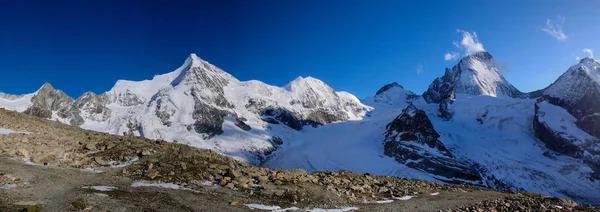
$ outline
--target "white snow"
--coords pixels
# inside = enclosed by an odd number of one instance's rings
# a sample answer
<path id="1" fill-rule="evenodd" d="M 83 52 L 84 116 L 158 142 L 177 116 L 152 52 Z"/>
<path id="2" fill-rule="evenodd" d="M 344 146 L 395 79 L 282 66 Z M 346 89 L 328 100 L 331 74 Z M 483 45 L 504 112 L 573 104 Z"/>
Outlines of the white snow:
<path id="1" fill-rule="evenodd" d="M 0 128 L 0 134 L 6 134 L 4 135 L 9 134 L 30 134 L 33 132 L 26 132 L 14 131 L 10 129 L 2 128 Z"/>
<path id="2" fill-rule="evenodd" d="M 439 192 L 437 192 L 429 194 L 432 196 L 436 196 L 440 194 Z"/>
<path id="3" fill-rule="evenodd" d="M 346 208 L 336 209 L 322 209 L 318 208 L 312 209 L 307 210 L 307 212 L 345 212 L 350 211 L 357 210 L 360 208 L 354 207 L 344 207 Z"/>
<path id="4" fill-rule="evenodd" d="M 270 206 L 259 204 L 245 204 L 246 206 L 252 210 L 268 210 L 274 212 L 278 212 L 293 211 L 297 210 L 300 208 L 294 207 L 282 209 L 280 206 Z"/>
<path id="5" fill-rule="evenodd" d="M 384 106 L 401 107 L 405 106 L 414 99 L 409 98 L 417 95 L 400 87 L 394 86 L 383 92 L 377 95 L 371 97 L 367 97 L 364 101 L 365 104 L 373 106 Z"/>
<path id="6" fill-rule="evenodd" d="M 576 118 L 571 115 L 565 109 L 551 104 L 545 101 L 538 103 L 539 109 L 539 113 L 538 120 L 543 123 L 547 125 L 552 129 L 557 132 L 561 132 L 560 135 L 564 137 L 577 139 L 575 140 L 579 141 L 584 141 L 590 139 L 594 139 L 594 137 L 588 134 L 576 126 Z"/>
<path id="7" fill-rule="evenodd" d="M 115 165 L 111 165 L 111 168 L 122 168 L 130 165 L 139 160 L 139 158 L 138 157 L 134 157 L 134 158 L 126 162 L 117 164 Z"/>
<path id="8" fill-rule="evenodd" d="M 15 184 L 8 184 L 0 186 L 0 189 L 12 189 L 17 188 L 17 185 Z"/>
<path id="9" fill-rule="evenodd" d="M 252 210 L 265 210 L 275 212 L 296 211 L 301 209 L 296 207 L 284 208 L 279 207 L 281 206 L 271 206 L 259 204 L 245 204 L 246 206 Z M 345 212 L 349 211 L 358 210 L 358 208 L 356 207 L 344 207 L 346 208 L 334 209 L 326 209 L 316 208 L 305 210 L 302 211 L 313 212 Z"/>
<path id="10" fill-rule="evenodd" d="M 399 197 L 395 198 L 395 199 L 404 201 L 412 199 L 412 198 L 416 196 L 401 196 L 403 197 Z"/>
<path id="11" fill-rule="evenodd" d="M 190 190 L 190 189 L 182 187 L 176 184 L 170 183 L 157 183 L 139 182 L 135 182 L 133 183 L 132 183 L 131 187 L 154 187 L 171 189 L 186 190 Z"/>
<path id="12" fill-rule="evenodd" d="M 202 183 L 202 186 L 213 186 L 214 184 L 215 183 L 208 181 L 206 181 Z"/>
<path id="13" fill-rule="evenodd" d="M 376 201 L 376 203 L 381 204 L 391 203 L 395 200 L 378 200 L 380 201 Z"/>
<path id="14" fill-rule="evenodd" d="M 589 189 L 600 189 L 600 181 L 591 181 L 587 176 L 593 172 L 588 166 L 573 158 L 561 156 L 552 159 L 543 155 L 548 149 L 533 134 L 532 124 L 535 100 L 525 99 L 499 98 L 484 95 L 478 96 L 458 94 L 453 106 L 455 113 L 454 117 L 448 121 L 438 117 L 438 104 L 427 104 L 422 98 L 413 102 L 416 108 L 424 110 L 441 136 L 440 140 L 458 159 L 476 162 L 487 169 L 487 174 L 496 178 L 514 188 L 522 188 L 528 191 L 562 197 L 578 198 L 591 202 L 597 201 L 600 196 L 588 193 Z M 306 129 L 295 135 L 290 135 L 292 141 L 283 145 L 281 150 L 276 151 L 264 165 L 273 168 L 302 168 L 309 171 L 332 170 L 350 170 L 359 172 L 422 179 L 439 182 L 436 178 L 428 173 L 409 168 L 384 155 L 382 142 L 386 124 L 390 123 L 399 114 L 406 105 L 393 106 L 378 104 L 369 116 L 360 120 L 329 124 L 315 129 Z M 486 113 L 481 125 L 476 119 Z"/>
<path id="15" fill-rule="evenodd" d="M 569 103 L 577 103 L 589 90 L 587 89 L 600 89 L 600 64 L 596 61 L 590 58 L 585 58 L 578 64 L 571 67 L 563 74 L 550 86 L 544 91 L 544 94 L 553 97 L 562 99 Z"/>
<path id="16" fill-rule="evenodd" d="M 90 189 L 100 191 L 111 191 L 117 189 L 118 189 L 118 187 L 110 186 L 84 186 L 80 188 L 86 189 Z"/>
<path id="17" fill-rule="evenodd" d="M 103 173 L 104 171 L 97 169 L 89 167 L 88 167 L 84 169 L 83 170 L 83 171 L 97 173 Z"/>
<path id="18" fill-rule="evenodd" d="M 0 104 L 0 108 L 2 108 L 19 112 L 23 112 L 24 111 L 32 105 L 31 101 L 30 101 L 34 94 L 28 94 L 19 96 L 7 95 L 1 95 L 4 93 L 0 93 Z"/>

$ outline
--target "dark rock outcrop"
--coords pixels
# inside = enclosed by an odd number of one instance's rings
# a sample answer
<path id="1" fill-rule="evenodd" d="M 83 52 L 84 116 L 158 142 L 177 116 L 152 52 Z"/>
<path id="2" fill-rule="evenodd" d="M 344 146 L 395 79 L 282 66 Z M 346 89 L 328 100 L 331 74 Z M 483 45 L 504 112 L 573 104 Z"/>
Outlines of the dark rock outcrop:
<path id="1" fill-rule="evenodd" d="M 414 105 L 410 104 L 402 112 L 398 117 L 386 126 L 385 139 L 383 142 L 384 148 L 384 154 L 409 167 L 430 173 L 440 180 L 448 182 L 462 182 L 466 181 L 476 184 L 481 184 L 483 179 L 478 171 L 469 164 L 458 160 L 451 154 L 441 141 L 437 140 L 440 136 L 435 130 L 431 122 L 424 111 L 417 109 Z"/>
<path id="2" fill-rule="evenodd" d="M 439 103 L 439 106 L 438 110 L 440 113 L 440 117 L 445 120 L 449 120 L 454 116 L 454 112 L 452 108 L 451 109 L 451 105 L 453 102 L 452 100 L 446 99 Z"/>
<path id="3" fill-rule="evenodd" d="M 235 125 L 241 129 L 245 131 L 250 131 L 252 128 L 242 120 L 238 118 L 236 121 Z"/>
<path id="4" fill-rule="evenodd" d="M 376 95 L 378 95 L 390 89 L 390 88 L 397 87 L 404 89 L 403 86 L 402 86 L 396 82 L 395 82 L 385 85 L 376 92 Z"/>
<path id="5" fill-rule="evenodd" d="M 538 101 L 535 105 L 535 113 L 533 121 L 533 127 L 535 135 L 540 140 L 551 150 L 570 157 L 581 159 L 594 170 L 594 174 L 591 177 L 595 179 L 600 179 L 600 139 L 592 137 L 585 140 L 580 140 L 567 132 L 561 131 L 561 129 L 554 129 L 548 125 L 548 124 L 541 120 L 542 117 L 557 115 L 544 112 L 540 109 L 540 105 L 545 99 L 538 99 Z"/>

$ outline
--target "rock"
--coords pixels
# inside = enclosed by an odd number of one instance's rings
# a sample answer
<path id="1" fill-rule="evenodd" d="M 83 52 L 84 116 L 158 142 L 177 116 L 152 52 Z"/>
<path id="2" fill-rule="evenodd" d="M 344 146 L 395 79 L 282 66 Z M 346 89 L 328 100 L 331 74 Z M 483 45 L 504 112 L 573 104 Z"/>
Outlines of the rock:
<path id="1" fill-rule="evenodd" d="M 234 206 L 238 204 L 238 202 L 236 201 L 232 201 L 231 200 L 230 205 Z"/>
<path id="2" fill-rule="evenodd" d="M 235 186 L 233 183 L 227 183 L 225 186 L 225 188 L 233 189 Z"/>
<path id="3" fill-rule="evenodd" d="M 97 150 L 96 143 L 94 142 L 90 142 L 86 144 L 84 148 L 87 150 L 88 150 L 92 151 Z"/>
<path id="4" fill-rule="evenodd" d="M 180 164 L 182 169 L 185 170 L 187 170 L 187 166 L 185 162 L 181 162 Z"/>
<path id="5" fill-rule="evenodd" d="M 159 174 L 159 171 L 155 169 L 151 169 L 148 171 L 148 175 L 147 176 L 152 179 L 156 178 Z"/>
<path id="6" fill-rule="evenodd" d="M 95 158 L 94 156 L 94 161 L 100 165 L 103 166 L 109 166 L 112 164 L 108 161 L 106 161 L 101 158 L 101 157 L 96 156 Z"/>
<path id="7" fill-rule="evenodd" d="M 29 158 L 30 156 L 29 150 L 28 152 L 26 149 L 19 149 L 18 151 L 17 149 L 18 154 L 22 156 L 22 157 Z"/>
<path id="8" fill-rule="evenodd" d="M 238 171 L 234 170 L 230 170 L 228 173 L 229 176 L 235 179 L 236 178 L 238 178 L 242 176 L 242 173 Z"/>
<path id="9" fill-rule="evenodd" d="M 54 162 L 56 161 L 56 157 L 53 155 L 45 154 L 47 155 L 38 155 L 32 156 L 32 162 L 38 164 L 49 163 Z"/>
<path id="10" fill-rule="evenodd" d="M 411 102 L 402 112 L 399 116 L 386 126 L 385 139 L 383 142 L 385 155 L 392 157 L 398 162 L 406 165 L 411 168 L 427 172 L 436 175 L 441 176 L 446 179 L 461 179 L 469 181 L 480 182 L 483 180 L 480 173 L 473 165 L 455 158 L 447 149 L 443 143 L 438 138 L 440 137 L 424 110 L 417 109 Z M 423 144 L 430 148 L 422 148 Z M 446 182 L 451 183 L 454 181 L 447 181 Z"/>
<path id="11" fill-rule="evenodd" d="M 144 156 L 148 156 L 152 154 L 151 153 L 150 150 L 146 149 L 142 150 L 142 152 L 141 150 L 140 155 Z"/>

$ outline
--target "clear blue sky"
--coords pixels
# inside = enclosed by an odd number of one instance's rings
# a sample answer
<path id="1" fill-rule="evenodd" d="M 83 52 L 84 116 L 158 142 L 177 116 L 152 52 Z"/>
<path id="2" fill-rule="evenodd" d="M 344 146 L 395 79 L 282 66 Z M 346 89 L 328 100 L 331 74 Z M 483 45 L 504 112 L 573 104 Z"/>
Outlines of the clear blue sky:
<path id="1" fill-rule="evenodd" d="M 362 98 L 374 94 L 382 85 L 395 81 L 420 95 L 434 78 L 442 75 L 445 67 L 452 67 L 458 60 L 444 60 L 444 54 L 451 53 L 464 56 L 465 50 L 456 47 L 453 42 L 462 40 L 463 34 L 458 29 L 476 33 L 479 41 L 498 61 L 507 79 L 521 91 L 530 91 L 546 87 L 569 67 L 577 62 L 574 58 L 587 56 L 582 49 L 600 50 L 600 1 L 425 1 L 421 2 L 333 0 L 317 1 L 283 0 L 245 0 L 193 1 L 107 0 L 103 1 L 81 0 L 45 0 L 41 1 L 26 0 L 22 1 L 4 1 L 0 7 L 0 91 L 16 94 L 33 92 L 47 81 L 75 98 L 89 90 L 99 93 L 109 90 L 118 79 L 141 80 L 176 69 L 191 52 L 196 54 L 242 80 L 254 79 L 281 86 L 299 76 L 312 76 L 323 80 L 335 89 L 348 91 Z"/>

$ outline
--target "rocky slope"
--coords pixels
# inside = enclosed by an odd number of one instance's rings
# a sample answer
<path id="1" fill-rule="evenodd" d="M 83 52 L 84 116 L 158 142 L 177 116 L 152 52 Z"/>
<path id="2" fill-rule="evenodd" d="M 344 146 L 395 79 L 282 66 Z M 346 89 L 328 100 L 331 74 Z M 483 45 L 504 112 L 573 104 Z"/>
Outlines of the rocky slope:
<path id="1" fill-rule="evenodd" d="M 410 168 L 421 170 L 430 173 L 440 180 L 447 182 L 479 184 L 484 184 L 480 173 L 469 164 L 456 159 L 453 156 L 439 139 L 440 135 L 435 130 L 425 111 L 417 109 L 413 104 L 409 104 L 402 112 L 399 116 L 386 126 L 385 139 L 383 142 L 384 148 L 384 154 L 393 158 L 400 163 L 406 164 Z"/>

